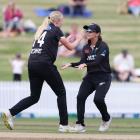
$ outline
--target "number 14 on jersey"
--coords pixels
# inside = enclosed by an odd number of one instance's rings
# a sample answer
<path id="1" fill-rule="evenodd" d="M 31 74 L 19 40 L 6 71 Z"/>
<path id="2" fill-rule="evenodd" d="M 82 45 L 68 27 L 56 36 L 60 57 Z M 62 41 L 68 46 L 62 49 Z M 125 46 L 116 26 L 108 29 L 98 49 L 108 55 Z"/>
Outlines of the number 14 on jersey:
<path id="1" fill-rule="evenodd" d="M 39 48 L 40 46 L 41 48 L 44 43 L 44 39 L 46 35 L 47 31 L 45 31 L 39 38 L 37 41 L 37 43 L 39 44 Z M 35 40 L 33 44 L 33 48 L 34 47 L 36 40 Z"/>

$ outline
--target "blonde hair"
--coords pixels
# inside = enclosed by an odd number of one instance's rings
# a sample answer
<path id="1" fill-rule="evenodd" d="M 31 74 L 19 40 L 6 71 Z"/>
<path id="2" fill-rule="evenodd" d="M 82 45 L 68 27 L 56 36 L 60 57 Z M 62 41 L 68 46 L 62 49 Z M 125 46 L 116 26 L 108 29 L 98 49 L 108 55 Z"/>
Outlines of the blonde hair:
<path id="1" fill-rule="evenodd" d="M 57 11 L 54 11 L 50 13 L 49 17 L 45 18 L 42 24 L 40 24 L 42 25 L 38 27 L 40 28 L 38 28 L 36 33 L 35 34 L 35 40 L 38 40 L 41 35 L 43 31 L 48 25 L 50 23 L 54 23 L 56 21 L 63 19 L 63 14 L 61 12 Z"/>

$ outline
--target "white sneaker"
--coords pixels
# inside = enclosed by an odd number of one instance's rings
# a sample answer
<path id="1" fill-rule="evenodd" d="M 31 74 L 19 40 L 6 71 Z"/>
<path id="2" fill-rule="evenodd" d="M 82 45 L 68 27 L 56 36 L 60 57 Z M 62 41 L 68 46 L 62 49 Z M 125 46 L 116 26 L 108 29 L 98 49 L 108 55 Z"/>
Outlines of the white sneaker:
<path id="1" fill-rule="evenodd" d="M 80 124 L 76 124 L 75 127 L 70 127 L 69 132 L 74 132 L 72 133 L 76 132 L 78 133 L 82 133 L 86 132 L 86 130 L 85 126 L 83 126 Z"/>
<path id="2" fill-rule="evenodd" d="M 100 132 L 104 132 L 108 130 L 110 126 L 112 120 L 111 116 L 109 121 L 102 121 L 100 126 L 99 129 Z"/>
<path id="3" fill-rule="evenodd" d="M 14 128 L 13 116 L 11 115 L 10 111 L 6 112 L 3 112 L 2 115 L 2 119 L 4 123 L 4 124 L 8 129 L 13 130 Z"/>
<path id="4" fill-rule="evenodd" d="M 67 125 L 61 125 L 60 123 L 58 130 L 58 131 L 63 133 L 68 132 L 69 132 L 69 126 Z"/>

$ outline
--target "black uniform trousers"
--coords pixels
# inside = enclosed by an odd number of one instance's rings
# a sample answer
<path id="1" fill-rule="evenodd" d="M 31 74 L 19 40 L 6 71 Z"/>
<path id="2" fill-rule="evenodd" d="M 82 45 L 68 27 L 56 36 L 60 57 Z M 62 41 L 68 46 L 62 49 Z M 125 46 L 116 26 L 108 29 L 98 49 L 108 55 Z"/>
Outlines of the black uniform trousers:
<path id="1" fill-rule="evenodd" d="M 77 119 L 78 119 L 76 123 L 79 124 L 85 125 L 84 124 L 84 119 L 85 107 L 85 103 L 88 96 L 95 91 L 94 102 L 96 106 L 100 112 L 102 116 L 102 120 L 104 121 L 108 121 L 110 118 L 110 116 L 107 110 L 107 107 L 105 101 L 105 97 L 110 87 L 111 81 L 111 79 L 106 81 L 97 81 L 91 80 L 93 79 L 89 77 L 91 76 L 88 76 L 84 78 L 79 90 L 77 97 Z"/>
<path id="2" fill-rule="evenodd" d="M 65 125 L 69 124 L 68 123 L 67 102 L 66 104 L 66 91 L 63 82 L 59 73 L 57 70 L 56 66 L 52 64 L 48 64 L 44 63 L 44 64 L 33 62 L 35 63 L 29 63 L 28 66 L 29 77 L 31 94 L 30 96 L 22 100 L 13 107 L 10 109 L 9 109 L 12 115 L 13 116 L 14 116 L 20 112 L 24 110 L 34 104 L 38 102 L 40 97 L 41 92 L 44 80 L 45 81 L 46 81 L 51 88 L 53 90 L 57 97 L 57 103 L 59 112 L 60 120 L 60 124 Z"/>

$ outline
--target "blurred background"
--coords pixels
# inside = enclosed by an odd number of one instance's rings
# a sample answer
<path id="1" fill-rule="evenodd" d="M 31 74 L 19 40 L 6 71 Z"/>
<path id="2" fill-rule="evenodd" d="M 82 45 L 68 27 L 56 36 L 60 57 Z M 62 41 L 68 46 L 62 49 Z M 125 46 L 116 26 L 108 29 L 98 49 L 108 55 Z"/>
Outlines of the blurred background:
<path id="1" fill-rule="evenodd" d="M 27 61 L 29 53 L 30 52 L 33 40 L 34 32 L 36 29 L 42 22 L 44 18 L 51 10 L 60 8 L 59 9 L 64 11 L 66 16 L 65 15 L 64 25 L 61 29 L 66 33 L 70 33 L 73 24 L 77 25 L 80 31 L 83 25 L 88 24 L 95 22 L 101 25 L 103 39 L 109 44 L 110 50 L 110 62 L 113 67 L 113 58 L 123 50 L 127 50 L 133 56 L 135 64 L 134 63 L 134 68 L 140 68 L 140 27 L 139 29 L 140 23 L 140 18 L 139 16 L 127 13 L 127 11 L 123 11 L 125 6 L 126 0 L 97 0 L 99 1 L 93 0 L 86 0 L 86 11 L 83 16 L 76 16 L 70 15 L 67 6 L 71 5 L 70 4 L 69 0 L 55 1 L 57 0 L 40 0 L 42 1 L 34 0 L 14 0 L 16 7 L 20 10 L 19 15 L 20 19 L 21 17 L 22 22 L 20 26 L 24 26 L 19 29 L 21 33 L 12 32 L 7 35 L 3 34 L 4 24 L 4 11 L 8 5 L 9 0 L 1 0 L 0 3 L 1 12 L 0 13 L 0 27 L 1 31 L 0 36 L 0 81 L 8 81 L 12 80 L 12 70 L 11 65 L 9 61 L 14 58 L 17 53 L 21 54 L 22 58 L 25 62 L 23 71 L 22 80 L 28 80 L 27 71 Z M 83 76 L 83 72 L 71 69 L 64 71 L 60 71 L 61 74 L 64 80 L 68 80 L 69 81 L 73 80 L 75 81 L 79 80 Z M 59 67 L 66 62 L 78 61 L 80 58 L 74 57 L 69 56 L 64 58 L 60 57 L 55 64 Z M 25 30 L 23 33 L 23 28 Z M 21 16 L 20 14 L 21 11 Z"/>
<path id="2" fill-rule="evenodd" d="M 55 10 L 59 10 L 63 13 L 65 17 L 64 22 L 62 29 L 67 37 L 71 42 L 75 39 L 77 35 L 79 30 L 81 30 L 83 25 L 89 24 L 94 22 L 100 25 L 102 29 L 102 35 L 103 39 L 108 43 L 110 50 L 110 62 L 112 69 L 112 74 L 113 82 L 110 96 L 108 100 L 111 100 L 110 105 L 115 101 L 114 106 L 118 106 L 117 107 L 119 113 L 119 108 L 117 100 L 120 101 L 119 97 L 125 96 L 123 98 L 129 97 L 129 101 L 123 102 L 124 106 L 127 106 L 125 103 L 130 103 L 133 107 L 131 112 L 138 114 L 140 113 L 139 108 L 135 108 L 133 102 L 135 99 L 139 99 L 140 94 L 138 95 L 140 84 L 139 86 L 140 78 L 140 0 L 60 0 L 62 1 L 54 0 L 1 0 L 0 3 L 0 62 L 0 77 L 1 99 L 7 92 L 7 96 L 5 96 L 7 103 L 1 101 L 1 110 L 5 109 L 3 104 L 8 107 L 16 102 L 14 101 L 10 103 L 11 98 L 15 98 L 12 100 L 17 100 L 29 94 L 29 88 L 27 68 L 27 63 L 28 58 L 32 45 L 34 34 L 37 28 L 43 21 L 44 17 L 48 16 L 51 11 Z M 83 47 L 84 41 L 73 51 L 69 51 L 63 48 L 63 46 L 59 49 L 58 56 L 56 63 L 58 69 L 66 83 L 66 87 L 69 88 L 68 93 L 75 93 L 74 97 L 76 96 L 79 86 L 81 80 L 85 73 L 85 71 L 80 71 L 76 69 L 71 68 L 64 71 L 60 70 L 60 65 L 70 62 L 74 62 L 79 60 L 82 47 Z M 128 106 L 124 112 L 129 112 Z M 22 94 L 18 95 L 18 91 L 26 94 Z M 129 94 L 123 95 L 122 91 Z M 15 13 L 13 15 L 12 10 L 14 9 Z M 16 95 L 11 95 L 11 92 Z M 15 99 L 16 96 L 21 96 Z M 140 105 L 137 102 L 136 106 Z M 75 110 L 70 111 L 75 113 Z M 116 95 L 118 91 L 119 95 Z M 114 91 L 116 94 L 113 95 Z M 45 96 L 44 94 L 41 96 Z M 137 110 L 133 110 L 134 108 Z"/>

